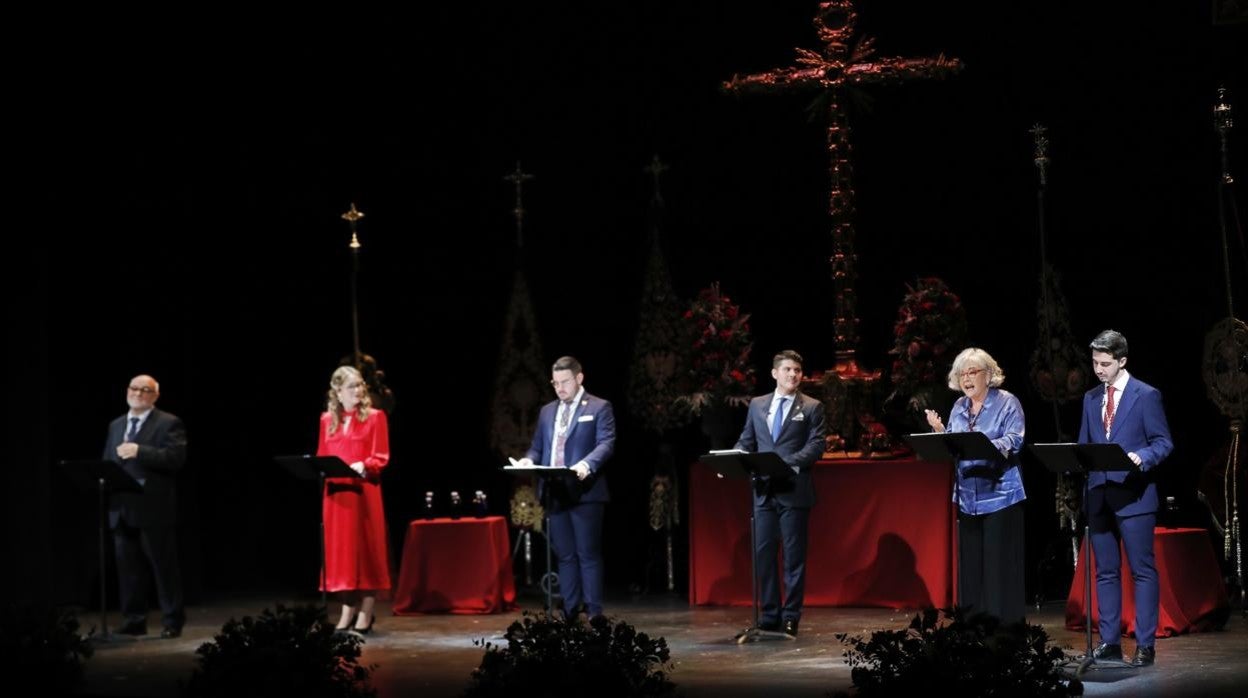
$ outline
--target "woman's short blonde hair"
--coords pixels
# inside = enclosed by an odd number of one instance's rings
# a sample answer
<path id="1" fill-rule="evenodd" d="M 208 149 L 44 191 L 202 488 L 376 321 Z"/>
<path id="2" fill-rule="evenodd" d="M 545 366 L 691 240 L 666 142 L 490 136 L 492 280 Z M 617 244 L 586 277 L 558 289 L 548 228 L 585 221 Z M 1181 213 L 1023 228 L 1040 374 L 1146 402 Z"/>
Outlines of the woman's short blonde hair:
<path id="1" fill-rule="evenodd" d="M 982 349 L 974 347 L 969 347 L 958 354 L 954 360 L 948 376 L 948 387 L 955 391 L 961 391 L 960 374 L 969 366 L 985 369 L 989 372 L 988 386 L 993 387 L 998 387 L 1004 383 L 1005 374 L 992 356 Z"/>

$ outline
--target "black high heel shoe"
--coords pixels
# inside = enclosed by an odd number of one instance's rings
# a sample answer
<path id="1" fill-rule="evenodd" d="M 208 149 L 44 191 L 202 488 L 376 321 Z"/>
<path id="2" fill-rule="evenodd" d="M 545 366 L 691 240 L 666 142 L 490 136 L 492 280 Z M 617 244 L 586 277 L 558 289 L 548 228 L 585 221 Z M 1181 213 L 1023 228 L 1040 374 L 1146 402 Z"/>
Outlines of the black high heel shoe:
<path id="1" fill-rule="evenodd" d="M 364 628 L 360 628 L 354 625 L 350 628 L 352 632 L 362 635 L 370 635 L 377 616 L 374 612 L 371 617 L 368 626 Z"/>
<path id="2" fill-rule="evenodd" d="M 358 612 L 351 618 L 345 626 L 335 626 L 334 631 L 337 634 L 352 632 L 354 630 L 354 626 L 359 616 Z"/>

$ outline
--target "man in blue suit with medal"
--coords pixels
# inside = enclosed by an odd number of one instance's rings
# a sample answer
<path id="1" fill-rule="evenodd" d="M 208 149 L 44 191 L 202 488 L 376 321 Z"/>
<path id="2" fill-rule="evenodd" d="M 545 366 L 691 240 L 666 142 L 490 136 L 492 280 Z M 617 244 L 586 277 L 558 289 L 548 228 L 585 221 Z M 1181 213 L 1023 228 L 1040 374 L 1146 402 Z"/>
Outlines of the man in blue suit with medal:
<path id="1" fill-rule="evenodd" d="M 795 351 L 785 350 L 774 356 L 771 374 L 776 382 L 775 392 L 754 398 L 750 403 L 747 420 L 735 448 L 749 452 L 775 452 L 791 467 L 794 476 L 785 480 L 762 478 L 755 486 L 754 511 L 757 538 L 754 552 L 759 588 L 759 630 L 781 630 L 796 637 L 803 607 L 809 515 L 815 500 L 812 467 L 824 452 L 826 427 L 823 403 L 799 392 L 803 371 L 803 358 Z M 779 539 L 783 542 L 784 576 L 784 598 L 782 607 L 777 577 L 776 557 Z"/>
<path id="2" fill-rule="evenodd" d="M 565 616 L 573 620 L 582 604 L 590 618 L 603 615 L 603 559 L 601 538 L 606 503 L 609 497 L 604 466 L 614 451 L 615 425 L 611 402 L 588 394 L 583 387 L 584 376 L 580 362 L 567 355 L 554 362 L 551 381 L 558 398 L 541 409 L 531 447 L 518 464 L 531 466 L 534 462 L 570 469 L 569 477 L 543 479 L 538 486 L 549 486 L 552 491 L 542 499 L 550 503 L 550 536 L 558 562 L 559 585 Z"/>
<path id="3" fill-rule="evenodd" d="M 1103 385 L 1085 393 L 1079 443 L 1118 443 L 1137 469 L 1124 472 L 1091 472 L 1088 477 L 1088 523 L 1095 556 L 1100 643 L 1092 653 L 1095 659 L 1122 660 L 1121 617 L 1120 541 L 1125 551 L 1134 583 L 1136 652 L 1130 663 L 1138 667 L 1153 665 L 1155 658 L 1154 644 L 1159 612 L 1159 586 L 1154 553 L 1154 535 L 1158 497 L 1152 471 L 1171 453 L 1173 446 L 1159 391 L 1125 371 L 1128 347 L 1124 335 L 1108 329 L 1097 336 L 1090 344 L 1094 372 Z"/>

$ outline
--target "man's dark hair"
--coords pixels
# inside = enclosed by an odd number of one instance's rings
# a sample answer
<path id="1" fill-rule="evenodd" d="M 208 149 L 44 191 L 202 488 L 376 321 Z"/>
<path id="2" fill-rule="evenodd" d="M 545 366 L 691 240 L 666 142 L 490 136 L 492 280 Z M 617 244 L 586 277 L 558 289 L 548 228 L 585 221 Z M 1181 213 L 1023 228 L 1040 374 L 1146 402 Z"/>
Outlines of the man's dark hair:
<path id="1" fill-rule="evenodd" d="M 803 366 L 803 358 L 799 353 L 793 350 L 783 350 L 775 355 L 773 358 L 773 368 L 778 368 L 784 360 L 790 360 L 796 363 L 800 366 Z"/>
<path id="2" fill-rule="evenodd" d="M 569 370 L 575 375 L 583 372 L 581 363 L 575 358 L 571 356 L 563 356 L 556 360 L 552 368 L 552 372 L 564 370 Z"/>
<path id="3" fill-rule="evenodd" d="M 1123 335 L 1115 330 L 1110 329 L 1102 332 L 1089 344 L 1090 348 L 1094 351 L 1107 353 L 1116 359 L 1121 359 L 1127 357 L 1128 351 L 1128 346 L 1127 341 Z"/>

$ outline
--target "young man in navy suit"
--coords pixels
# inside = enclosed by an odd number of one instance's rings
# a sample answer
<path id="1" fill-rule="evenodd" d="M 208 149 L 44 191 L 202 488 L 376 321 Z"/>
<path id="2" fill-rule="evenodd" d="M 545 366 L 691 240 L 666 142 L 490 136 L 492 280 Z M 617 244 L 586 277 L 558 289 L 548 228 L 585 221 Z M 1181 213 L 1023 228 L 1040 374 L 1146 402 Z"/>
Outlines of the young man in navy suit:
<path id="1" fill-rule="evenodd" d="M 518 463 L 525 465 L 536 463 L 569 468 L 569 477 L 540 481 L 542 485 L 550 484 L 552 492 L 542 499 L 550 502 L 550 536 L 558 562 L 559 585 L 565 616 L 574 619 L 582 603 L 589 617 L 603 615 L 603 579 L 602 530 L 606 503 L 609 499 L 604 465 L 614 451 L 615 425 L 611 403 L 586 392 L 583 386 L 584 377 L 580 361 L 565 355 L 553 364 L 551 382 L 558 399 L 542 407 L 530 449 Z"/>
<path id="2" fill-rule="evenodd" d="M 774 392 L 754 398 L 750 403 L 747 420 L 735 448 L 750 452 L 775 452 L 791 467 L 794 476 L 785 480 L 760 479 L 755 488 L 754 511 L 757 538 L 754 552 L 760 599 L 759 629 L 773 631 L 781 629 L 789 635 L 797 635 L 804 598 L 809 513 L 815 502 L 812 467 L 824 452 L 826 428 L 823 403 L 799 392 L 803 369 L 803 358 L 795 351 L 785 350 L 774 356 L 771 374 L 777 384 Z M 776 571 L 777 540 L 783 541 L 784 575 L 784 598 L 782 607 Z"/>
<path id="3" fill-rule="evenodd" d="M 1125 551 L 1134 582 L 1136 651 L 1131 663 L 1136 666 L 1153 665 L 1155 658 L 1154 643 L 1159 611 L 1159 585 L 1154 556 L 1154 535 L 1158 497 L 1151 471 L 1167 457 L 1173 447 L 1160 392 L 1126 372 L 1128 343 L 1121 333 L 1106 329 L 1090 343 L 1093 368 L 1102 385 L 1085 393 L 1079 443 L 1118 443 L 1137 468 L 1127 472 L 1091 472 L 1088 478 L 1088 523 L 1095 556 L 1100 643 L 1092 653 L 1095 659 L 1121 660 L 1121 617 L 1120 540 Z"/>
<path id="4" fill-rule="evenodd" d="M 112 530 L 119 581 L 119 595 L 124 621 L 118 632 L 125 634 L 146 635 L 149 579 L 154 576 L 162 613 L 162 638 L 175 638 L 181 635 L 185 617 L 176 535 L 176 477 L 185 463 L 187 442 L 186 431 L 179 417 L 154 407 L 160 395 L 159 384 L 150 375 L 139 375 L 130 381 L 127 391 L 128 412 L 110 423 L 102 458 L 116 462 L 144 488 L 141 493 L 120 492 L 110 495 L 109 522 Z"/>

